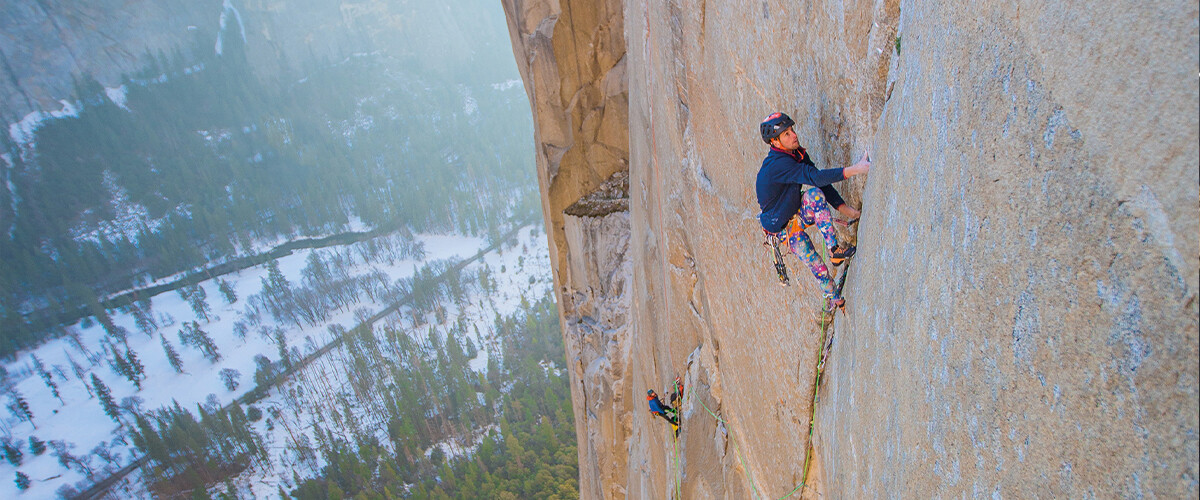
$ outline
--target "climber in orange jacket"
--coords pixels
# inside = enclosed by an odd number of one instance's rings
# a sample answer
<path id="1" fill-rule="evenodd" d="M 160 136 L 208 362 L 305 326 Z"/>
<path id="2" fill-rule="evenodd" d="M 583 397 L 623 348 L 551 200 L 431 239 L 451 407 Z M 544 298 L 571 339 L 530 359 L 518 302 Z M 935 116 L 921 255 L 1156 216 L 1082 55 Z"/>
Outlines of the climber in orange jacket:
<path id="1" fill-rule="evenodd" d="M 869 173 L 871 163 L 867 153 L 855 164 L 847 168 L 818 169 L 799 141 L 793 127 L 795 122 L 785 114 L 776 111 L 759 124 L 761 137 L 771 148 L 763 162 L 756 179 L 756 194 L 761 210 L 760 223 L 767 234 L 787 243 L 790 251 L 807 264 L 823 288 L 827 309 L 841 308 L 845 302 L 833 285 L 829 272 L 804 230 L 808 226 L 816 226 L 828 245 L 832 264 L 838 266 L 855 253 L 855 247 L 848 245 L 838 245 L 829 206 L 831 205 L 850 219 L 856 219 L 861 215 L 858 210 L 846 204 L 832 184 L 853 176 Z"/>

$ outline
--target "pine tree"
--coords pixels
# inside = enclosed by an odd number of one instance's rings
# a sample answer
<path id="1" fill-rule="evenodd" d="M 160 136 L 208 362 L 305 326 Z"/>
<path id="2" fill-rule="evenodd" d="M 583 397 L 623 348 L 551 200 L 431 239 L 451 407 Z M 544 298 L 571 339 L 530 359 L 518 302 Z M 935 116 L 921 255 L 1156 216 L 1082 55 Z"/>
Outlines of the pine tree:
<path id="1" fill-rule="evenodd" d="M 130 379 L 135 385 L 139 391 L 143 388 L 141 382 L 145 377 L 145 369 L 143 365 L 137 357 L 135 352 L 131 348 L 126 348 L 125 358 L 130 371 Z"/>
<path id="2" fill-rule="evenodd" d="M 275 331 L 275 343 L 282 363 L 285 369 L 290 368 L 291 364 L 285 331 L 281 328 Z"/>
<path id="3" fill-rule="evenodd" d="M 107 335 L 118 341 L 124 342 L 126 339 L 126 332 L 124 328 L 115 325 L 107 311 L 93 292 L 85 287 L 78 287 L 77 291 L 83 295 L 83 299 L 88 308 L 95 318 L 102 326 Z"/>
<path id="4" fill-rule="evenodd" d="M 162 465 L 166 465 L 169 458 L 169 453 L 168 448 L 159 434 L 152 426 L 147 418 L 139 414 L 135 416 L 137 430 L 133 432 L 134 445 L 144 452 L 150 459 L 158 462 Z"/>
<path id="5" fill-rule="evenodd" d="M 181 359 L 179 355 L 167 339 L 165 335 L 160 337 L 162 346 L 169 362 L 170 366 L 178 373 L 184 373 Z"/>
<path id="6" fill-rule="evenodd" d="M 40 456 L 42 454 L 46 451 L 46 446 L 45 442 L 37 438 L 36 436 L 30 435 L 29 440 L 29 446 L 30 452 L 36 456 Z"/>
<path id="7" fill-rule="evenodd" d="M 202 353 L 206 359 L 213 363 L 215 363 L 222 359 L 217 346 L 209 334 L 205 331 L 200 329 L 197 324 L 195 329 L 199 337 Z"/>
<path id="8" fill-rule="evenodd" d="M 183 344 L 191 346 L 200 351 L 205 358 L 214 363 L 220 360 L 221 356 L 216 345 L 207 332 L 201 329 L 198 322 L 193 321 L 184 324 L 184 326 L 179 333 L 180 339 Z"/>
<path id="9" fill-rule="evenodd" d="M 276 374 L 275 365 L 266 356 L 259 354 L 254 357 L 256 368 L 254 377 L 256 385 L 260 389 L 265 389 L 274 381 Z"/>
<path id="10" fill-rule="evenodd" d="M 72 369 L 72 373 L 79 379 L 83 381 L 84 375 L 86 372 L 81 364 L 75 360 L 73 356 L 64 348 L 63 352 L 67 359 Z"/>
<path id="11" fill-rule="evenodd" d="M 17 487 L 20 491 L 24 491 L 28 489 L 31 485 L 31 481 L 29 477 L 21 471 L 17 471 L 16 476 L 14 481 Z"/>
<path id="12" fill-rule="evenodd" d="M 18 446 L 13 444 L 10 438 L 5 437 L 0 440 L 0 449 L 2 449 L 6 460 L 15 467 L 20 466 L 23 461 L 23 453 Z"/>
<path id="13" fill-rule="evenodd" d="M 218 278 L 217 281 L 218 289 L 224 298 L 227 304 L 231 304 L 236 303 L 238 299 L 236 291 L 228 280 Z"/>
<path id="14" fill-rule="evenodd" d="M 109 365 L 115 373 L 131 381 L 134 380 L 132 369 L 128 361 L 124 356 L 120 354 L 115 345 L 110 343 L 108 345 L 110 353 Z"/>
<path id="15" fill-rule="evenodd" d="M 36 370 L 41 378 L 42 378 L 54 397 L 60 401 L 60 405 L 65 404 L 62 399 L 57 386 L 52 376 L 46 369 L 43 362 L 34 353 L 31 357 L 34 363 Z"/>
<path id="16" fill-rule="evenodd" d="M 197 284 L 187 288 L 185 294 L 181 288 L 181 294 L 184 294 L 186 299 L 190 306 L 197 316 L 208 322 L 209 318 L 208 313 L 211 312 L 211 308 L 207 302 L 207 293 L 201 285 Z"/>
<path id="17" fill-rule="evenodd" d="M 150 302 L 147 298 L 130 307 L 135 319 L 135 324 L 139 330 L 151 338 L 158 328 L 158 323 L 153 319 L 153 314 L 149 306 Z"/>
<path id="18" fill-rule="evenodd" d="M 20 392 L 19 393 L 15 387 L 11 389 L 10 400 L 8 407 L 11 413 L 19 419 L 27 421 L 31 423 L 36 430 L 37 427 L 33 420 L 33 415 L 29 407 L 28 403 Z"/>
<path id="19" fill-rule="evenodd" d="M 117 423 L 123 425 L 120 419 L 120 414 L 119 409 L 112 396 L 109 388 L 93 373 L 91 376 L 91 381 L 105 413 Z"/>

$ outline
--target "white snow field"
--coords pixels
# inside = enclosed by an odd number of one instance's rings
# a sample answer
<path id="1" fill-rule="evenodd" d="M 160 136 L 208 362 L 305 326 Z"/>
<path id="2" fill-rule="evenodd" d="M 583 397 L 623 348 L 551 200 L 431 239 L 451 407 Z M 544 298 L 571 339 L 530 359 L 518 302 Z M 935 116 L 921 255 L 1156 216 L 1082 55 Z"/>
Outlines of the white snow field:
<path id="1" fill-rule="evenodd" d="M 234 334 L 234 322 L 244 321 L 250 296 L 261 291 L 266 264 L 221 277 L 233 285 L 239 301 L 227 305 L 214 279 L 202 283 L 211 309 L 208 323 L 198 317 L 177 292 L 164 293 L 152 299 L 154 317 L 160 318 L 160 328 L 150 337 L 138 330 L 132 315 L 110 310 L 114 323 L 128 330 L 128 344 L 146 368 L 142 391 L 110 368 L 103 345 L 108 340 L 100 324 L 76 324 L 83 350 L 67 337 L 53 340 L 5 365 L 16 392 L 24 396 L 33 416 L 32 422 L 19 419 L 13 411 L 0 410 L 0 434 L 8 436 L 25 454 L 19 467 L 0 461 L 0 498 L 57 498 L 59 489 L 68 486 L 81 490 L 91 483 L 79 466 L 69 468 L 61 465 L 50 447 L 38 457 L 29 450 L 29 436 L 62 442 L 92 470 L 96 482 L 140 456 L 123 429 L 107 416 L 72 368 L 71 358 L 85 369 L 84 380 L 94 373 L 110 388 L 117 403 L 128 397 L 141 398 L 142 413 L 177 402 L 191 410 L 213 398 L 223 406 L 254 388 L 255 356 L 262 354 L 273 360 L 280 359 L 275 341 L 258 330 L 276 327 L 286 330 L 287 345 L 307 355 L 332 340 L 327 326 L 337 324 L 352 330 L 366 311 L 373 314 L 391 305 L 360 295 L 360 302 L 342 311 L 332 311 L 328 321 L 310 326 L 276 322 L 267 312 L 242 340 Z M 375 325 L 390 324 L 423 342 L 432 324 L 442 335 L 462 317 L 468 325 L 467 336 L 481 350 L 470 366 L 483 373 L 498 347 L 489 341 L 497 314 L 506 316 L 519 309 L 522 299 L 536 300 L 553 288 L 546 237 L 541 227 L 527 226 L 508 242 L 465 267 L 464 273 L 488 269 L 498 286 L 488 295 L 473 287 L 462 308 L 447 300 L 445 320 L 439 324 L 430 314 L 420 328 L 411 329 L 411 315 L 404 306 Z M 267 416 L 254 425 L 271 450 L 271 470 L 250 469 L 235 480 L 243 498 L 276 497 L 279 485 L 292 489 L 293 472 L 304 478 L 314 476 L 323 464 L 313 463 L 300 467 L 288 433 L 305 432 L 325 402 L 302 402 L 285 394 L 298 377 L 322 377 L 323 384 L 350 392 L 346 371 L 326 369 L 335 363 L 313 363 L 254 404 Z M 484 239 L 451 235 L 417 235 L 425 250 L 425 260 L 365 261 L 353 247 L 366 243 L 299 251 L 278 260 L 280 269 L 291 284 L 299 284 L 309 253 L 356 255 L 351 274 L 363 275 L 381 270 L 391 282 L 411 276 L 423 264 L 440 260 L 469 258 L 487 246 Z M 219 347 L 221 359 L 212 364 L 195 349 L 182 345 L 178 333 L 183 322 L 198 321 Z M 150 496 L 134 472 L 111 490 L 122 498 L 146 498 Z M 48 368 L 63 400 L 59 402 L 34 370 L 31 354 L 36 354 Z M 488 429 L 478 429 L 472 442 L 438 444 L 448 456 L 470 452 Z M 169 364 L 158 337 L 165 335 L 180 355 L 185 373 L 176 373 Z M 218 373 L 227 367 L 240 372 L 240 386 L 234 391 L 227 390 Z M 13 482 L 18 470 L 33 481 L 27 491 L 21 492 Z M 270 411 L 312 404 L 313 412 L 282 411 L 283 422 Z M 344 349 L 334 349 L 324 356 L 345 357 Z M 267 431 L 267 420 L 273 420 L 274 431 Z M 93 453 L 107 448 L 109 453 Z"/>

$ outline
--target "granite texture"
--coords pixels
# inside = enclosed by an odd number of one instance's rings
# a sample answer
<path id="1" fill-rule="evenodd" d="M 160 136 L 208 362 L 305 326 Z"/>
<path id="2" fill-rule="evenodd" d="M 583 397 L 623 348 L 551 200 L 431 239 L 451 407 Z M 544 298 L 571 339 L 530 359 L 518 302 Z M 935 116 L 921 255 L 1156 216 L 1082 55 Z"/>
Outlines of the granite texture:
<path id="1" fill-rule="evenodd" d="M 619 292 L 602 292 L 606 317 L 625 319 L 606 352 L 627 354 L 621 369 L 578 370 L 573 387 L 580 432 L 582 498 L 778 498 L 797 489 L 810 445 L 815 449 L 803 498 L 1197 497 L 1200 193 L 1197 5 L 1186 2 L 903 2 L 899 0 L 775 2 L 505 0 L 516 54 L 534 109 L 539 172 L 560 295 L 565 299 L 595 277 L 629 274 Z M 789 257 L 794 286 L 778 287 L 757 224 L 753 179 L 766 148 L 757 137 L 757 122 L 776 109 L 792 114 L 800 140 L 822 168 L 847 166 L 870 148 L 874 162 L 871 173 L 836 186 L 864 215 L 855 231 L 840 234 L 860 247 L 846 284 L 847 315 L 840 315 L 818 405 L 812 406 L 819 337 L 819 291 L 803 265 Z M 586 235 L 564 223 L 566 208 L 595 190 L 612 172 L 629 169 L 628 226 L 590 221 Z M 665 424 L 646 413 L 642 393 L 667 386 L 677 374 L 689 381 L 678 448 Z M 577 343 L 568 342 L 568 359 L 590 360 Z M 594 412 L 592 394 L 602 394 L 606 416 Z M 567 305 L 565 317 L 587 316 Z"/>

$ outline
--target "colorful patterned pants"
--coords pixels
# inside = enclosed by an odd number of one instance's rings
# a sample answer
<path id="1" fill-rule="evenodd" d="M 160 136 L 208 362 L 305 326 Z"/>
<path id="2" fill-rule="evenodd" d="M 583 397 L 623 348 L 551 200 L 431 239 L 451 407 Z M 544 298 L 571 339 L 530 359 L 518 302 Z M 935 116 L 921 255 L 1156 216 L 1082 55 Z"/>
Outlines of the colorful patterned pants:
<path id="1" fill-rule="evenodd" d="M 786 242 L 791 252 L 806 263 L 820 284 L 826 297 L 836 298 L 830 273 L 820 255 L 816 251 L 811 240 L 804 230 L 808 226 L 816 225 L 831 250 L 838 245 L 834 229 L 831 211 L 821 190 L 817 188 L 809 188 L 804 192 L 800 210 L 791 220 L 786 228 L 776 235 L 781 242 Z"/>

